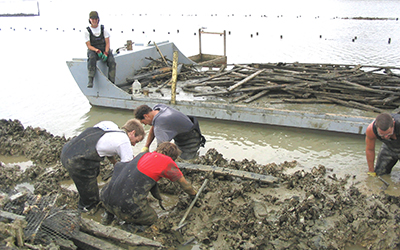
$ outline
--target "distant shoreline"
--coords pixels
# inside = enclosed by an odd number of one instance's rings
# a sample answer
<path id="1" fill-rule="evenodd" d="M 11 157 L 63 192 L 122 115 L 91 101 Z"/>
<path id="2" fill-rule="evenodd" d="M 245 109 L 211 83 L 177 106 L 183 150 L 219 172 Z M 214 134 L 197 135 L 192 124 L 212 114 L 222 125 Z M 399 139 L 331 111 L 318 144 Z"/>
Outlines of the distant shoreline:
<path id="1" fill-rule="evenodd" d="M 20 13 L 16 14 L 0 14 L 0 17 L 8 17 L 23 16 L 40 16 L 40 14 L 29 14 Z"/>
<path id="2" fill-rule="evenodd" d="M 342 19 L 348 19 L 363 20 L 396 20 L 397 22 L 398 18 L 387 18 L 371 17 L 342 17 Z"/>

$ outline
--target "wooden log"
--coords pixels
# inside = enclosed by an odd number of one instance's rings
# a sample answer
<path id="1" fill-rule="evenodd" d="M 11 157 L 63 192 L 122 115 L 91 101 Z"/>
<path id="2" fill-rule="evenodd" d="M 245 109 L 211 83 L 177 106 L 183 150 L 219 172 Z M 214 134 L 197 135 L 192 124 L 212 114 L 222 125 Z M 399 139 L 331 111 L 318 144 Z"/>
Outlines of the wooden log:
<path id="1" fill-rule="evenodd" d="M 296 91 L 295 89 L 289 88 L 288 89 L 284 89 L 284 91 L 288 93 L 293 95 L 294 96 L 302 99 L 307 98 L 312 95 L 311 93 Z"/>
<path id="2" fill-rule="evenodd" d="M 212 79 L 217 78 L 221 76 L 227 75 L 233 72 L 240 70 L 240 68 L 235 68 L 237 69 L 233 69 L 222 73 L 217 74 L 206 79 L 201 80 L 193 84 L 196 84 L 196 86 L 198 86 L 197 84 L 205 82 L 210 81 Z M 192 85 L 192 84 L 187 84 L 186 86 L 188 87 Z"/>
<path id="3" fill-rule="evenodd" d="M 98 236 L 110 239 L 119 242 L 133 246 L 147 246 L 162 247 L 162 243 L 148 239 L 128 232 L 114 227 L 109 226 L 105 226 L 97 222 L 82 217 L 81 229 L 82 231 Z"/>
<path id="4" fill-rule="evenodd" d="M 207 86 L 224 86 L 228 85 L 229 86 L 233 83 L 235 82 L 232 80 L 224 80 L 222 81 L 209 81 L 195 85 L 190 85 L 190 87 Z"/>
<path id="5" fill-rule="evenodd" d="M 251 97 L 243 101 L 245 103 L 249 103 L 265 95 L 270 91 L 268 90 L 264 90 Z"/>
<path id="6" fill-rule="evenodd" d="M 138 74 L 132 77 L 126 78 L 127 83 L 131 83 L 135 80 L 140 80 L 138 81 L 145 79 L 153 79 L 158 78 L 156 77 L 160 75 L 171 74 L 169 73 L 173 70 L 172 69 L 171 67 L 163 67 L 165 68 L 160 68 L 153 71 L 141 74 Z"/>
<path id="7" fill-rule="evenodd" d="M 376 89 L 380 89 L 394 91 L 400 91 L 400 87 L 396 86 L 371 86 L 371 88 Z"/>
<path id="8" fill-rule="evenodd" d="M 247 70 L 252 71 L 259 71 L 260 69 L 253 67 L 249 65 L 235 64 L 233 65 L 238 68 Z"/>
<path id="9" fill-rule="evenodd" d="M 352 106 L 356 107 L 360 109 L 363 109 L 369 111 L 367 110 L 371 110 L 375 112 L 381 113 L 385 112 L 384 110 L 368 105 L 363 104 L 352 101 L 349 101 L 349 104 L 354 105 Z"/>
<path id="10" fill-rule="evenodd" d="M 365 91 L 376 93 L 383 94 L 389 94 L 400 95 L 400 93 L 390 92 L 392 91 L 378 90 L 366 87 L 362 85 L 352 82 L 344 80 L 343 79 L 342 83 L 350 85 Z"/>
<path id="11" fill-rule="evenodd" d="M 232 86 L 227 89 L 229 92 L 239 87 L 245 83 L 252 79 L 261 73 L 265 71 L 265 69 L 261 70 L 260 70 L 256 72 L 239 82 Z"/>
<path id="12" fill-rule="evenodd" d="M 329 100 L 335 103 L 341 104 L 341 105 L 353 108 L 356 108 L 364 110 L 377 112 L 379 113 L 383 113 L 384 111 L 384 110 L 373 107 L 369 105 L 366 105 L 362 104 L 352 101 L 348 101 L 348 102 L 340 100 L 341 99 L 326 97 L 321 97 L 321 98 Z"/>
<path id="13" fill-rule="evenodd" d="M 286 85 L 272 85 L 274 86 L 257 87 L 253 87 L 245 88 L 229 92 L 225 90 L 212 92 L 205 92 L 207 93 L 201 92 L 193 95 L 196 97 L 199 96 L 222 95 L 227 95 L 240 92 L 249 92 L 267 90 L 271 90 L 282 89 L 286 87 Z"/>
<path id="14" fill-rule="evenodd" d="M 293 103 L 311 104 L 316 104 L 314 103 L 323 104 L 330 104 L 334 102 L 327 100 L 322 100 L 314 98 L 309 98 L 307 99 L 283 99 L 284 102 Z"/>
<path id="15" fill-rule="evenodd" d="M 269 94 L 268 97 L 274 99 L 294 99 L 295 97 L 293 95 L 287 94 Z"/>
<path id="16" fill-rule="evenodd" d="M 213 166 L 195 164 L 185 163 L 177 163 L 178 167 L 182 169 L 188 169 L 195 170 L 199 171 L 212 172 L 219 175 L 228 175 L 238 177 L 245 179 L 258 181 L 271 184 L 279 181 L 279 178 L 273 176 L 267 175 L 256 174 L 256 173 L 237 170 L 226 168 L 224 168 Z"/>
<path id="17" fill-rule="evenodd" d="M 79 231 L 79 232 L 73 235 L 72 240 L 76 246 L 77 246 L 81 249 L 106 250 L 124 250 L 124 248 L 122 248 L 116 245 L 104 240 L 100 239 L 88 234 Z"/>
<path id="18" fill-rule="evenodd" d="M 252 93 L 247 93 L 232 99 L 230 102 L 233 103 L 235 103 L 247 98 L 251 96 L 254 92 L 250 92 Z"/>
<path id="19" fill-rule="evenodd" d="M 232 72 L 231 74 L 235 76 L 242 77 L 243 78 L 248 76 L 249 75 L 238 72 Z"/>
<path id="20" fill-rule="evenodd" d="M 383 99 L 384 100 L 380 99 L 366 98 L 366 100 L 369 104 L 376 105 L 391 105 L 392 103 L 400 98 L 399 96 L 392 96 L 388 97 Z"/>
<path id="21" fill-rule="evenodd" d="M 287 87 L 287 85 L 276 85 L 278 84 L 275 85 L 259 87 L 252 87 L 244 88 L 240 89 L 240 91 L 245 92 L 252 91 L 269 90 L 276 90 L 283 89 Z"/>
<path id="22" fill-rule="evenodd" d="M 391 112 L 393 113 L 397 113 L 395 114 L 400 113 L 400 106 L 398 107 Z"/>
<path id="23" fill-rule="evenodd" d="M 224 95 L 231 94 L 231 93 L 225 90 L 221 90 L 223 91 L 207 92 L 203 92 L 196 94 L 192 95 L 195 97 L 200 96 L 205 96 L 220 95 Z"/>
<path id="24" fill-rule="evenodd" d="M 166 67 L 167 66 L 168 68 L 169 65 L 162 53 L 156 43 L 155 41 L 154 44 L 163 61 Z"/>
<path id="25" fill-rule="evenodd" d="M 18 219 L 21 220 L 25 220 L 25 216 L 23 216 L 12 213 L 1 210 L 0 211 L 0 217 L 2 217 L 7 219 L 14 220 Z"/>

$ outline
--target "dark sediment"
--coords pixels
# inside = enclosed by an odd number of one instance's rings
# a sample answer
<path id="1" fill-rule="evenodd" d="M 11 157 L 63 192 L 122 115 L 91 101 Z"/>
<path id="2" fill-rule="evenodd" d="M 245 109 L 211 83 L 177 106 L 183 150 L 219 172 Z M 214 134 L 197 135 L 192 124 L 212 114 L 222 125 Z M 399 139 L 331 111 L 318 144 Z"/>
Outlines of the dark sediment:
<path id="1" fill-rule="evenodd" d="M 286 174 L 284 170 L 297 166 L 296 162 L 273 163 L 265 165 L 258 164 L 253 160 L 238 161 L 225 159 L 216 149 L 210 149 L 206 154 L 197 159 L 195 163 L 223 167 L 277 177 L 280 182 L 268 185 L 255 181 L 245 180 L 227 175 L 221 175 L 184 169 L 184 175 L 198 189 L 206 178 L 210 181 L 186 220 L 187 224 L 178 233 L 173 230 L 183 216 L 191 201 L 177 185 L 165 180 L 159 181 L 162 194 L 174 195 L 180 199 L 177 203 L 167 208 L 168 213 L 164 213 L 154 225 L 137 234 L 161 242 L 166 249 L 174 249 L 180 244 L 191 241 L 202 249 L 289 249 L 342 249 L 347 245 L 357 245 L 369 249 L 396 249 L 400 247 L 399 211 L 400 201 L 399 197 L 387 195 L 383 192 L 369 196 L 360 192 L 353 181 L 353 177 L 338 178 L 323 166 L 315 166 L 310 173 L 300 170 L 292 174 Z M 61 186 L 59 182 L 70 179 L 68 174 L 59 161 L 60 152 L 67 139 L 53 135 L 42 129 L 29 127 L 24 128 L 18 120 L 0 120 L 0 154 L 8 156 L 23 155 L 34 163 L 23 172 L 18 166 L 10 168 L 0 163 L 0 189 L 2 193 L 0 199 L 0 209 L 7 207 L 7 197 L 19 183 L 28 182 L 34 186 L 34 195 L 45 197 L 57 194 L 55 206 L 75 210 L 78 197 L 76 193 Z M 17 246 L 8 249 L 28 249 L 28 245 L 42 244 L 43 249 L 61 249 L 48 242 L 30 242 L 23 246 L 18 246 L 17 240 L 9 230 L 12 221 L 0 217 L 0 249 L 6 248 L 6 244 Z M 110 172 L 109 163 L 103 163 L 101 177 Z M 123 228 L 120 222 L 114 221 L 111 226 Z M 158 209 L 156 200 L 149 197 L 154 207 Z"/>

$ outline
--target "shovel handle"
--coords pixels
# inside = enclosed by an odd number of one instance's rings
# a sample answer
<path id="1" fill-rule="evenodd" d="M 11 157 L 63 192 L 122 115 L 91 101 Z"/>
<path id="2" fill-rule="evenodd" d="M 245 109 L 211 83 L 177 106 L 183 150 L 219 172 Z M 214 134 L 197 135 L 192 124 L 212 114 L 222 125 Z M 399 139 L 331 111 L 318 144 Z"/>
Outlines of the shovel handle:
<path id="1" fill-rule="evenodd" d="M 205 179 L 205 180 L 197 193 L 195 197 L 191 203 L 188 209 L 183 217 L 179 223 L 177 227 L 179 228 L 183 223 L 191 210 L 198 198 L 201 193 L 205 187 L 208 181 L 208 179 Z"/>

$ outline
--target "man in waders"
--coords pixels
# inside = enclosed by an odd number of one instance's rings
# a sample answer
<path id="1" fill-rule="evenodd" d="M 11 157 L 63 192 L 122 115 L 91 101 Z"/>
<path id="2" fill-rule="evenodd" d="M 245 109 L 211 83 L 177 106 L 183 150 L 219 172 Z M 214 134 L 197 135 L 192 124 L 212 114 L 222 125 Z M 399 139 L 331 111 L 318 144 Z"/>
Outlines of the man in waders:
<path id="1" fill-rule="evenodd" d="M 158 104 L 153 107 L 153 109 L 146 105 L 142 105 L 136 108 L 134 112 L 134 117 L 146 125 L 151 125 L 145 146 L 142 150 L 142 152 L 148 151 L 152 142 L 156 137 L 158 145 L 163 142 L 170 142 L 173 138 L 175 143 L 182 152 L 180 158 L 187 160 L 197 157 L 199 148 L 204 146 L 206 141 L 200 130 L 199 124 L 196 118 L 191 116 L 188 116 L 174 109 L 163 104 Z"/>
<path id="2" fill-rule="evenodd" d="M 116 63 L 114 57 L 110 48 L 110 35 L 107 29 L 104 28 L 104 25 L 99 25 L 100 20 L 97 11 L 92 11 L 89 15 L 89 22 L 92 26 L 87 27 L 85 31 L 85 41 L 88 49 L 87 54 L 88 58 L 87 62 L 88 74 L 88 83 L 87 87 L 92 89 L 96 68 L 97 60 L 101 60 L 107 63 L 108 69 L 108 79 L 113 83 L 115 83 L 116 69 Z"/>
<path id="3" fill-rule="evenodd" d="M 115 214 L 121 220 L 138 225 L 152 225 L 158 218 L 157 214 L 149 204 L 147 197 L 149 192 L 157 199 L 161 202 L 161 197 L 159 193 L 157 182 L 163 177 L 178 183 L 183 190 L 193 198 L 197 193 L 192 186 L 185 178 L 174 161 L 175 161 L 181 152 L 175 144 L 168 142 L 164 142 L 159 145 L 155 152 L 143 152 L 138 155 L 130 162 L 123 162 L 116 164 L 113 175 L 109 183 L 103 187 L 100 194 L 100 198 L 108 213 L 103 224 L 110 224 Z"/>
<path id="4" fill-rule="evenodd" d="M 65 144 L 62 150 L 61 157 L 61 161 L 63 165 L 67 170 L 71 178 L 75 184 L 80 196 L 78 204 L 78 209 L 84 213 L 96 206 L 99 202 L 99 192 L 97 180 L 100 170 L 100 163 L 106 156 L 112 164 L 116 164 L 117 161 L 114 156 L 119 156 L 121 162 L 130 162 L 133 158 L 133 153 L 132 146 L 143 140 L 145 133 L 142 125 L 137 119 L 130 119 L 120 130 L 116 124 L 110 121 L 104 121 L 97 124 L 93 127 L 88 128 Z"/>
<path id="5" fill-rule="evenodd" d="M 366 134 L 366 157 L 368 165 L 368 174 L 371 176 L 390 174 L 394 166 L 400 158 L 400 114 L 393 114 L 383 113 L 378 115 L 374 121 L 367 127 Z M 374 168 L 375 154 L 375 143 L 377 139 L 382 142 L 382 146 L 378 155 L 375 167 Z"/>

